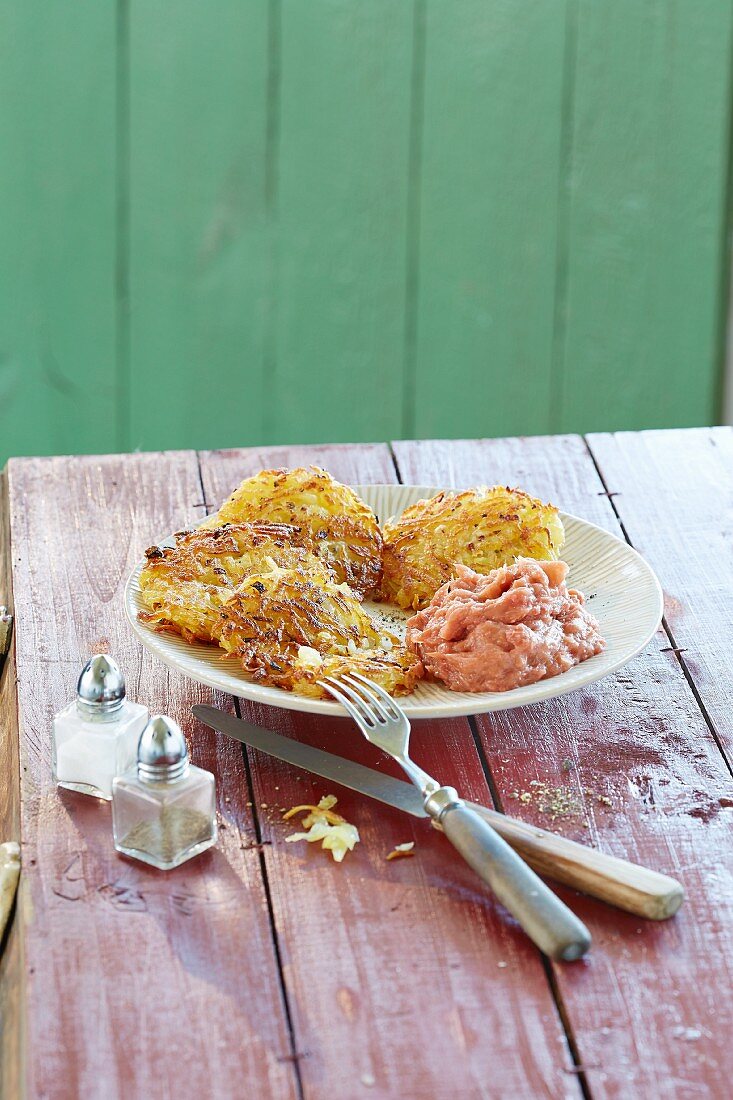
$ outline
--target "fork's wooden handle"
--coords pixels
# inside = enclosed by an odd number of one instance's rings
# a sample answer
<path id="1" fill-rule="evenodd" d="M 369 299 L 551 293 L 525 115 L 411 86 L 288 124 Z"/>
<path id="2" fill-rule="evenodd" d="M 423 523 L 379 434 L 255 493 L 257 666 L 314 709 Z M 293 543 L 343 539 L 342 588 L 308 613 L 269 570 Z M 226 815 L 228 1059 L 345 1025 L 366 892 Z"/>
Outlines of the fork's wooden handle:
<path id="1" fill-rule="evenodd" d="M 465 803 L 491 825 L 534 870 L 553 879 L 636 915 L 653 920 L 667 919 L 676 913 L 684 899 L 684 889 L 676 879 L 609 855 L 474 803 Z"/>
<path id="2" fill-rule="evenodd" d="M 526 933 L 541 950 L 553 958 L 568 961 L 580 958 L 590 948 L 591 938 L 586 927 L 485 820 L 475 810 L 459 800 L 451 788 L 440 788 L 427 799 L 426 808 L 431 815 L 438 818 L 445 835 L 470 866 L 491 888 L 498 898 L 518 921 Z"/>

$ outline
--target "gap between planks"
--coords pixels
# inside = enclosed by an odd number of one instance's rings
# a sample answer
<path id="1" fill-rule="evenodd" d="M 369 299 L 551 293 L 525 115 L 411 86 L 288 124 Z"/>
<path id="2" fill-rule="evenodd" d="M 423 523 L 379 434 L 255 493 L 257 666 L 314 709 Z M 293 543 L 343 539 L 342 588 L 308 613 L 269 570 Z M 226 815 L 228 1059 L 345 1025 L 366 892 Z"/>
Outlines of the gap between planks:
<path id="1" fill-rule="evenodd" d="M 278 973 L 278 977 L 290 1047 L 290 1059 L 292 1063 L 298 1099 L 303 1100 L 304 1093 L 291 1007 L 284 972 L 282 957 L 276 923 L 269 876 L 262 846 L 263 834 L 254 789 L 254 784 L 246 745 L 241 744 L 241 752 L 246 781 L 246 787 L 251 807 L 256 842 L 258 846 L 259 865 L 266 900 L 272 945 Z M 206 516 L 212 512 L 212 505 L 207 499 L 201 463 L 200 451 L 196 451 L 195 455 L 202 500 Z M 230 696 L 232 704 L 238 718 L 242 718 L 239 698 Z"/>
<path id="2" fill-rule="evenodd" d="M 677 660 L 713 739 L 722 757 L 725 767 L 733 777 L 733 766 L 726 752 L 713 720 L 703 700 L 699 689 L 684 656 L 684 651 L 679 647 L 674 633 L 665 613 L 662 618 L 662 627 L 670 642 L 671 651 Z M 633 543 L 614 500 L 616 494 L 609 490 L 609 486 L 600 466 L 593 452 L 588 438 L 583 436 L 583 441 L 601 482 L 603 486 L 610 505 L 617 520 L 624 538 L 629 545 L 633 547 Z"/>
<path id="3" fill-rule="evenodd" d="M 583 1069 L 578 1046 L 568 1011 L 548 958 L 538 948 L 537 952 L 541 959 L 549 990 L 564 1033 L 568 1051 L 572 1060 L 579 1088 L 584 1100 L 592 1100 L 592 1094 Z M 495 808 L 502 813 L 506 813 L 496 782 L 477 728 L 475 715 L 467 716 L 467 722 L 476 750 Z M 394 448 L 391 441 L 388 445 L 397 478 L 400 484 L 405 484 Z"/>

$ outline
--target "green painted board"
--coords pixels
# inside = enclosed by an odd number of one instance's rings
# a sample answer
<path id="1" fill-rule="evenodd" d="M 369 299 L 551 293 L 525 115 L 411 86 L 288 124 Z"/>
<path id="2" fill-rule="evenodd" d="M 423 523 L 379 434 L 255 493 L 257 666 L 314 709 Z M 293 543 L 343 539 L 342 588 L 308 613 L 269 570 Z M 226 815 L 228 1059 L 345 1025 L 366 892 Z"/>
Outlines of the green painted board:
<path id="1" fill-rule="evenodd" d="M 567 271 L 562 316 L 561 417 L 554 429 L 570 431 L 708 424 L 716 419 L 725 263 L 728 259 L 725 231 L 730 103 L 731 10 L 730 0 L 580 0 L 578 19 L 571 153 L 567 169 L 567 222 L 563 248 Z"/>
<path id="2" fill-rule="evenodd" d="M 387 439 L 401 433 L 405 295 L 407 196 L 414 17 L 413 4 L 404 0 L 320 0 L 316 3 L 282 0 L 276 206 L 276 314 L 271 352 L 273 366 L 269 434 L 274 442 Z"/>
<path id="3" fill-rule="evenodd" d="M 414 362 L 407 367 L 414 373 L 415 413 L 406 425 L 406 435 L 460 437 L 541 433 L 549 428 L 565 50 L 565 4 L 559 0 L 473 0 L 427 0 L 424 120 L 421 163 Z"/>
<path id="4" fill-rule="evenodd" d="M 116 363 L 116 15 L 113 0 L 77 0 L 71 5 L 31 3 L 3 0 L 0 4 L 0 339 L 0 455 L 3 462 L 9 454 L 61 453 L 117 449 L 121 444 L 118 418 Z"/>
<path id="5" fill-rule="evenodd" d="M 0 0 L 0 462 L 11 454 L 421 437 L 482 436 L 708 423 L 718 418 L 727 287 L 733 17 L 731 0 L 219 0 L 181 0 L 174 12 L 165 0 L 79 0 L 71 6 Z"/>
<path id="6" fill-rule="evenodd" d="M 272 243 L 268 219 L 267 182 L 268 50 L 270 9 L 266 0 L 217 0 L 216 5 L 184 0 L 173 8 L 164 0 L 130 5 L 129 68 L 129 445 L 134 448 L 211 447 L 262 443 L 269 390 L 265 377 L 265 332 L 270 309 L 268 273 Z"/>

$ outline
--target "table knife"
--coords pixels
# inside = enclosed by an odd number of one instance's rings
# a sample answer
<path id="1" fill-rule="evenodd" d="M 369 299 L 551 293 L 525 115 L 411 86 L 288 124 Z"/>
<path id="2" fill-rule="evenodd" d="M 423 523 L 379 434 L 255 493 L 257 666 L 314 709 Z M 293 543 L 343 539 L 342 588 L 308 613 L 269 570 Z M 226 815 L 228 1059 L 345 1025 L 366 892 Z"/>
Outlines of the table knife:
<path id="1" fill-rule="evenodd" d="M 475 803 L 466 802 L 477 812 L 510 844 L 535 871 L 623 910 L 648 919 L 663 920 L 675 914 L 684 899 L 684 892 L 680 883 L 673 878 L 607 854 Z M 413 785 L 347 759 L 278 734 L 210 706 L 196 704 L 191 711 L 197 719 L 230 737 L 278 759 L 418 817 L 427 817 L 420 794 Z"/>

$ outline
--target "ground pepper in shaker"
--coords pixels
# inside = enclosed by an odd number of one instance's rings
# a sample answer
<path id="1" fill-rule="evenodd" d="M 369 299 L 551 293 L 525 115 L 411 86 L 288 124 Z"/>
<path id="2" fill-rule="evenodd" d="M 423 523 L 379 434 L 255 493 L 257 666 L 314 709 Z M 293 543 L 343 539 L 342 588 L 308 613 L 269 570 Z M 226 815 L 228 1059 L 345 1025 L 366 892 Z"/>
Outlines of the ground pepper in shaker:
<path id="1" fill-rule="evenodd" d="M 127 770 L 135 762 L 138 739 L 148 719 L 147 707 L 127 700 L 124 678 L 116 661 L 107 654 L 96 654 L 85 665 L 78 680 L 76 699 L 53 719 L 52 771 L 55 782 L 61 787 L 108 800 L 112 798 L 112 781 L 115 775 Z"/>
<path id="2" fill-rule="evenodd" d="M 152 716 L 139 738 L 136 765 L 123 775 L 115 778 L 113 785 L 113 823 L 115 848 L 120 852 L 163 870 L 171 869 L 214 845 L 217 835 L 215 808 L 215 780 L 212 774 L 191 764 L 184 736 L 179 726 L 167 716 Z"/>

